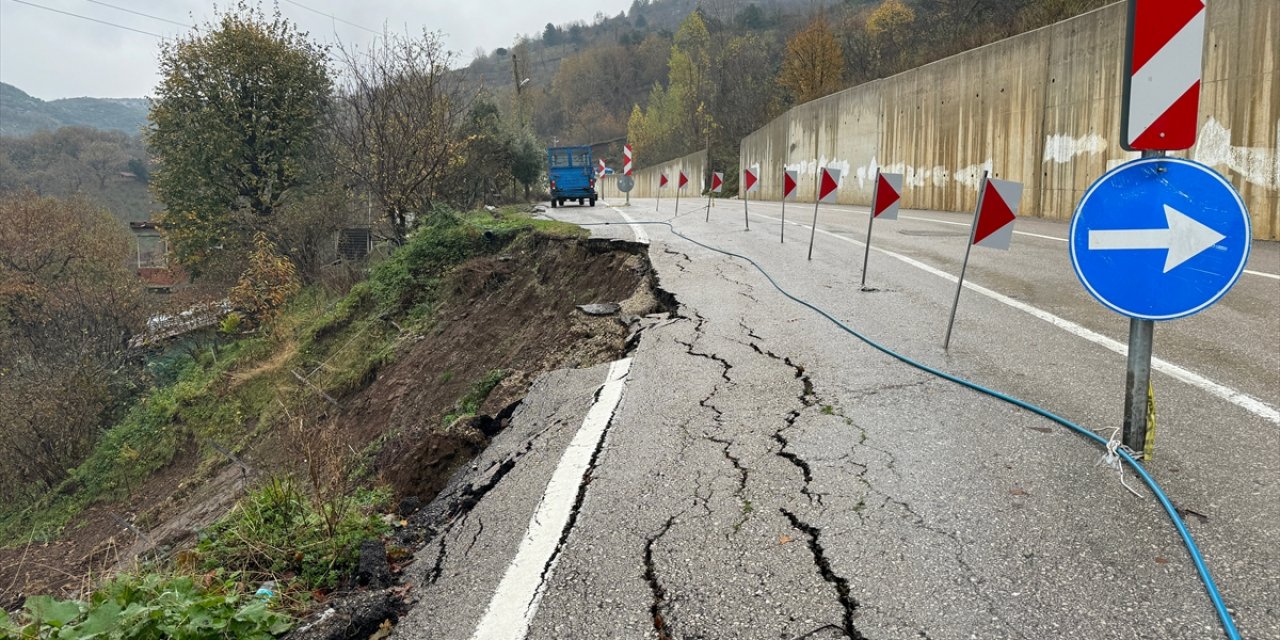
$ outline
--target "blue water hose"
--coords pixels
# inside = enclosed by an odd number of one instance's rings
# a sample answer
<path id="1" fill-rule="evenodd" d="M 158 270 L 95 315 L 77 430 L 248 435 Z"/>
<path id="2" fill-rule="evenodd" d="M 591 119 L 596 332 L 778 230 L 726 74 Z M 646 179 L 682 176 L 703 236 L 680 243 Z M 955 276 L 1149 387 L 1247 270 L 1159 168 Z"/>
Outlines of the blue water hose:
<path id="1" fill-rule="evenodd" d="M 759 264 L 750 257 L 709 245 L 681 233 L 668 221 L 634 221 L 628 222 L 574 223 L 585 226 L 664 225 L 675 235 L 708 250 L 746 261 L 762 274 L 774 288 L 787 298 L 811 310 L 871 347 L 906 364 L 933 375 L 1039 415 L 1091 440 L 1106 448 L 1109 440 L 1091 431 L 1036 405 L 925 364 L 893 350 L 868 337 L 815 305 L 788 292 Z M 1135 472 L 1158 500 L 1179 534 L 1192 559 L 1201 580 L 1215 608 L 1223 629 L 1229 640 L 1241 640 L 1240 635 L 1196 543 L 1170 500 L 1148 471 L 1125 448 L 1116 448 L 1116 452 Z"/>

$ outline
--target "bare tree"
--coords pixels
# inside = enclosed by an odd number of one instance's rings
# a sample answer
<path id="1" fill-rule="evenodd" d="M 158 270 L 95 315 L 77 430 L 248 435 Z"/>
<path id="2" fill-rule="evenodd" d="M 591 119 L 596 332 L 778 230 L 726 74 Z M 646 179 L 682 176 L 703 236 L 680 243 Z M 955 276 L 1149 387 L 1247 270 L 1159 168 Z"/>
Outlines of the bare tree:
<path id="1" fill-rule="evenodd" d="M 465 89 L 463 76 L 450 68 L 454 60 L 438 33 L 426 32 L 419 39 L 387 33 L 364 52 L 339 48 L 340 63 L 345 67 L 333 119 L 333 137 L 343 170 L 354 180 L 354 187 L 366 190 L 387 216 L 395 240 L 400 243 L 405 237 L 411 213 L 429 210 L 438 190 L 438 181 L 462 144 L 455 132 L 475 95 Z"/>

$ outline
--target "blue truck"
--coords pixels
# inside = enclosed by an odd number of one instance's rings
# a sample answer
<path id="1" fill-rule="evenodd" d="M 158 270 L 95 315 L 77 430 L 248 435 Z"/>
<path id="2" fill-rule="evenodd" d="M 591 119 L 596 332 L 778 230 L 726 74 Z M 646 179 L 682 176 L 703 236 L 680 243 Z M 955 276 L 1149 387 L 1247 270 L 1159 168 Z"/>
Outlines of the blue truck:
<path id="1" fill-rule="evenodd" d="M 586 146 L 547 148 L 548 173 L 550 192 L 550 203 L 553 208 L 564 205 L 566 201 L 575 200 L 580 206 L 589 202 L 590 206 L 595 206 L 598 197 L 595 188 L 596 183 L 591 148 Z"/>

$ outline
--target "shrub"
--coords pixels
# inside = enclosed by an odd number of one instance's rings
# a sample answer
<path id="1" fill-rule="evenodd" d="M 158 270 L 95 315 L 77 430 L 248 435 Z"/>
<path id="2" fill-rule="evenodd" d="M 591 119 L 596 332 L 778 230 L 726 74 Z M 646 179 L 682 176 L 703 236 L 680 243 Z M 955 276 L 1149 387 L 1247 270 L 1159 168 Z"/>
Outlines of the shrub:
<path id="1" fill-rule="evenodd" d="M 283 633 L 293 625 L 288 616 L 270 610 L 267 601 L 237 593 L 233 582 L 199 586 L 193 578 L 147 574 L 140 576 L 120 576 L 96 591 L 87 602 L 72 600 L 59 601 L 47 596 L 34 596 L 27 599 L 23 610 L 12 619 L 0 609 L 0 634 L 20 640 L 111 638 L 126 638 L 140 640 L 162 640 L 270 639 Z"/>
<path id="2" fill-rule="evenodd" d="M 355 569 L 360 543 L 388 531 L 387 527 L 373 511 L 389 499 L 384 492 L 362 492 L 353 497 L 339 496 L 332 499 L 345 502 L 341 519 L 329 526 L 324 517 L 323 504 L 318 509 L 291 478 L 272 478 L 244 498 L 230 514 L 204 532 L 198 547 L 201 563 L 206 570 L 222 568 L 239 573 L 250 582 L 296 578 L 305 589 L 334 589 Z"/>

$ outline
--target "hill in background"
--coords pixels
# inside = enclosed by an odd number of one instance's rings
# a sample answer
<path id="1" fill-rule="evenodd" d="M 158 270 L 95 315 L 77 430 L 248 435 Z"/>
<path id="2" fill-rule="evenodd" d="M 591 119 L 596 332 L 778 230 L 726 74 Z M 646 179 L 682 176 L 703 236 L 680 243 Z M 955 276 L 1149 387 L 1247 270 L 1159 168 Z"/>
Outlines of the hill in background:
<path id="1" fill-rule="evenodd" d="M 45 101 L 31 96 L 14 86 L 0 82 L 0 136 L 25 137 L 42 130 L 52 131 L 65 126 L 82 126 L 96 129 L 121 131 L 131 136 L 136 136 L 145 124 L 150 101 L 140 98 L 111 99 L 82 97 Z"/>

